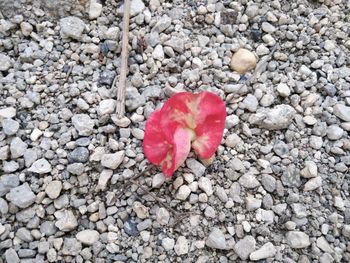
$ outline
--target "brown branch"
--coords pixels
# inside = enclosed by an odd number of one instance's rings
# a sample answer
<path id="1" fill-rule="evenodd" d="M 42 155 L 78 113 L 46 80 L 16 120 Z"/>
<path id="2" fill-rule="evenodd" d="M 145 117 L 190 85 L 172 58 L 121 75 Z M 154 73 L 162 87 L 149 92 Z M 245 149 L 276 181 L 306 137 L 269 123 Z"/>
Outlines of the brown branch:
<path id="1" fill-rule="evenodd" d="M 130 0 L 125 0 L 124 3 L 124 8 L 122 32 L 122 43 L 121 62 L 121 66 L 119 79 L 117 92 L 117 96 L 116 113 L 118 117 L 119 118 L 123 118 L 125 113 L 125 99 L 126 85 L 126 81 L 128 66 L 128 37 L 129 31 L 130 9 Z M 112 85 L 112 90 L 114 89 L 115 81 L 114 81 Z"/>

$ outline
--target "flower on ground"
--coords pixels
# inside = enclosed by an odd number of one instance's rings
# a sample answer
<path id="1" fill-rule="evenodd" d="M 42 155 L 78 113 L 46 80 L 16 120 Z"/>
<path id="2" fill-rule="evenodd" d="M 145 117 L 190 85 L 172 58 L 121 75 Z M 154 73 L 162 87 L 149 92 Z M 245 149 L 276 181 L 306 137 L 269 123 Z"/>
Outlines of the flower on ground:
<path id="1" fill-rule="evenodd" d="M 169 177 L 184 163 L 192 147 L 197 154 L 202 159 L 207 159 L 212 158 L 221 142 L 225 125 L 226 113 L 226 106 L 222 99 L 214 93 L 208 92 L 193 93 L 187 92 L 181 92 L 174 95 L 167 100 L 161 109 L 154 111 L 150 116 L 146 124 L 144 140 L 144 152 L 148 160 L 153 164 L 161 167 L 164 174 Z"/>

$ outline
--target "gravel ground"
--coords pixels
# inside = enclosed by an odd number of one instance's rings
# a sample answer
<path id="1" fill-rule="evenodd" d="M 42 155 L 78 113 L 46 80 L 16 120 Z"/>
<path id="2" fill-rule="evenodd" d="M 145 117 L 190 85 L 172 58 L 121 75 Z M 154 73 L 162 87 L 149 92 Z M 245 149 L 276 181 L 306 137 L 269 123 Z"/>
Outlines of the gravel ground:
<path id="1" fill-rule="evenodd" d="M 121 2 L 117 1 L 40 1 L 36 0 L 8 1 L 1 0 L 0 8 L 0 262 L 251 262 L 350 262 L 350 203 L 349 194 L 350 138 L 350 0 L 198 1 L 132 0 L 130 31 L 130 51 L 126 118 L 118 120 L 115 114 L 115 90 L 111 90 L 112 82 L 120 67 Z M 193 154 L 169 181 L 155 167 L 137 181 L 171 208 L 165 208 L 137 185 L 129 182 L 131 177 L 150 166 L 143 154 L 142 144 L 145 122 L 152 111 L 159 106 L 172 94 L 181 90 L 194 91 L 209 90 L 221 96 L 226 102 L 228 115 L 223 142 L 212 165 L 205 167 Z M 177 224 L 178 216 L 173 210 L 180 213 L 191 212 Z M 235 52 L 244 47 L 244 52 Z"/>

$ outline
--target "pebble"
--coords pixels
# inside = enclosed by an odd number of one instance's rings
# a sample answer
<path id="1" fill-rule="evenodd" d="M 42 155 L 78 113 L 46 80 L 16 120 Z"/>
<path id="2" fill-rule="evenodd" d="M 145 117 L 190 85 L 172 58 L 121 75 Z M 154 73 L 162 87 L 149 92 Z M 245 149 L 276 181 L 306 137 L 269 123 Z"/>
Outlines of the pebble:
<path id="1" fill-rule="evenodd" d="M 101 15 L 102 11 L 102 4 L 101 4 L 96 0 L 90 0 L 89 9 L 89 19 L 92 20 L 93 20 L 97 18 Z"/>
<path id="2" fill-rule="evenodd" d="M 89 151 L 87 148 L 83 147 L 78 147 L 73 150 L 73 151 L 68 154 L 67 158 L 70 163 L 78 162 L 79 163 L 84 163 L 88 162 L 89 158 Z"/>
<path id="3" fill-rule="evenodd" d="M 333 108 L 333 114 L 342 120 L 348 122 L 350 122 L 350 107 L 346 106 L 342 104 L 336 104 Z"/>
<path id="4" fill-rule="evenodd" d="M 287 244 L 292 248 L 304 248 L 309 246 L 310 244 L 310 240 L 308 235 L 303 232 L 299 231 L 289 231 L 288 233 L 287 231 L 286 238 Z"/>
<path id="5" fill-rule="evenodd" d="M 203 165 L 195 159 L 191 158 L 190 158 L 186 160 L 186 165 L 190 168 L 192 172 L 196 177 L 200 177 L 204 174 L 206 169 L 204 165 Z"/>
<path id="6" fill-rule="evenodd" d="M 168 211 L 166 210 L 168 209 L 163 208 L 159 208 L 156 213 L 156 218 L 157 222 L 161 225 L 167 225 L 169 221 L 170 217 L 170 215 Z"/>
<path id="7" fill-rule="evenodd" d="M 181 185 L 176 195 L 176 199 L 181 200 L 186 200 L 190 194 L 191 192 L 190 188 L 186 185 Z"/>
<path id="8" fill-rule="evenodd" d="M 154 50 L 152 54 L 152 57 L 157 60 L 162 61 L 164 58 L 164 53 L 162 45 L 157 45 Z"/>
<path id="9" fill-rule="evenodd" d="M 222 231 L 218 228 L 214 227 L 211 231 L 206 241 L 205 245 L 211 248 L 225 250 L 223 249 L 227 249 L 227 245 L 225 237 Z"/>
<path id="10" fill-rule="evenodd" d="M 278 105 L 271 109 L 265 108 L 259 108 L 256 114 L 252 114 L 249 119 L 249 123 L 257 125 L 261 128 L 272 130 L 279 130 L 287 128 L 293 120 L 296 114 L 295 109 L 290 106 L 291 105 L 282 104 Z"/>
<path id="11" fill-rule="evenodd" d="M 108 114 L 111 114 L 115 112 L 116 103 L 115 100 L 111 99 L 105 99 L 107 100 L 102 100 L 99 104 L 99 105 L 97 109 L 97 113 L 101 116 Z"/>
<path id="12" fill-rule="evenodd" d="M 331 140 L 338 140 L 343 136 L 344 132 L 344 130 L 337 125 L 330 125 L 327 129 L 327 138 Z"/>
<path id="13" fill-rule="evenodd" d="M 54 214 L 57 220 L 55 224 L 56 227 L 60 230 L 66 232 L 68 232 L 75 229 L 78 225 L 77 219 L 76 218 L 71 210 L 63 210 L 59 211 L 56 211 Z"/>
<path id="14" fill-rule="evenodd" d="M 99 240 L 100 236 L 99 232 L 95 230 L 86 229 L 81 231 L 76 234 L 76 239 L 83 244 L 86 245 L 90 246 L 94 244 Z"/>
<path id="15" fill-rule="evenodd" d="M 154 175 L 152 179 L 152 188 L 160 188 L 163 184 L 165 181 L 165 177 L 163 173 L 159 173 L 155 175 Z"/>
<path id="16" fill-rule="evenodd" d="M 239 256 L 239 258 L 243 260 L 247 260 L 249 257 L 249 256 L 255 249 L 256 242 L 253 236 L 245 236 L 244 238 L 240 240 L 234 245 L 234 249 L 235 253 Z"/>
<path id="17" fill-rule="evenodd" d="M 135 202 L 134 202 L 132 207 L 134 212 L 135 212 L 138 218 L 143 219 L 147 218 L 149 216 L 148 209 L 148 208 L 141 203 L 137 201 Z"/>
<path id="18" fill-rule="evenodd" d="M 62 38 L 71 38 L 77 40 L 81 40 L 82 38 L 82 34 L 86 26 L 84 22 L 79 18 L 74 16 L 70 16 L 62 18 L 61 18 L 60 22 L 60 26 L 61 30 L 60 33 Z"/>
<path id="19" fill-rule="evenodd" d="M 5 119 L 2 121 L 2 125 L 3 131 L 4 133 L 9 136 L 14 135 L 16 134 L 19 128 L 19 123 L 17 121 L 10 119 Z"/>
<path id="20" fill-rule="evenodd" d="M 290 96 L 291 91 L 290 90 L 290 89 L 287 84 L 283 83 L 279 83 L 281 84 L 278 84 L 277 89 L 278 95 L 285 98 Z"/>
<path id="21" fill-rule="evenodd" d="M 131 0 L 130 3 L 130 16 L 132 17 L 137 15 L 143 11 L 145 7 L 145 5 L 142 0 Z M 123 15 L 124 11 L 124 5 L 121 5 L 120 8 L 117 9 L 117 13 L 120 15 Z"/>
<path id="22" fill-rule="evenodd" d="M 315 162 L 313 161 L 305 161 L 305 167 L 300 171 L 300 175 L 305 178 L 312 178 L 317 177 L 318 173 L 318 168 Z"/>
<path id="23" fill-rule="evenodd" d="M 4 254 L 6 262 L 17 263 L 21 262 L 20 261 L 20 260 L 17 254 L 15 249 L 11 248 L 8 248 L 5 252 Z"/>
<path id="24" fill-rule="evenodd" d="M 212 195 L 213 193 L 212 183 L 211 183 L 210 179 L 209 179 L 205 177 L 201 177 L 198 182 L 198 185 L 200 189 L 204 191 L 207 195 L 208 197 Z"/>
<path id="25" fill-rule="evenodd" d="M 35 161 L 28 170 L 30 172 L 36 173 L 39 174 L 43 174 L 51 172 L 52 168 L 51 165 L 46 159 L 42 158 L 40 159 Z"/>
<path id="26" fill-rule="evenodd" d="M 125 151 L 117 151 L 119 152 L 108 154 L 103 154 L 101 160 L 101 165 L 105 167 L 113 170 L 119 167 L 119 165 L 123 162 L 125 155 Z"/>
<path id="27" fill-rule="evenodd" d="M 274 245 L 270 242 L 267 243 L 262 246 L 262 247 L 255 251 L 250 254 L 250 260 L 257 261 L 263 259 L 270 258 L 274 257 L 277 251 Z"/>
<path id="28" fill-rule="evenodd" d="M 21 208 L 26 208 L 33 204 L 36 198 L 35 194 L 33 192 L 27 182 L 21 185 L 13 188 L 12 188 L 8 194 L 6 194 L 6 199 L 11 202 L 15 205 Z"/>
<path id="29" fill-rule="evenodd" d="M 173 249 L 175 245 L 175 240 L 171 238 L 165 237 L 167 238 L 162 239 L 162 247 L 166 250 L 164 251 L 169 251 Z"/>
<path id="30" fill-rule="evenodd" d="M 260 184 L 261 183 L 257 180 L 255 175 L 251 173 L 246 173 L 240 177 L 238 181 L 240 184 L 246 188 L 250 189 L 258 187 Z"/>
<path id="31" fill-rule="evenodd" d="M 250 51 L 246 49 L 242 48 L 239 48 L 234 54 L 231 59 L 230 66 L 232 70 L 237 72 L 242 75 L 246 73 L 246 72 L 255 68 L 257 61 L 255 55 Z"/>
<path id="32" fill-rule="evenodd" d="M 1 123 L 4 119 L 10 119 L 16 116 L 16 109 L 12 107 L 8 107 L 6 108 L 0 109 L 0 119 Z"/>
<path id="33" fill-rule="evenodd" d="M 16 187 L 19 186 L 20 181 L 19 180 L 18 176 L 14 174 L 5 175 L 7 174 L 5 174 L 0 177 L 0 196 L 3 196 L 11 190 L 11 189 Z"/>
<path id="34" fill-rule="evenodd" d="M 279 157 L 284 158 L 285 158 L 289 156 L 289 150 L 288 145 L 286 145 L 283 141 L 279 140 L 277 140 L 274 145 L 273 148 L 274 151 Z"/>
<path id="35" fill-rule="evenodd" d="M 108 169 L 103 169 L 99 176 L 98 183 L 96 190 L 97 191 L 105 191 L 107 187 L 107 185 L 109 181 L 113 174 L 113 171 Z"/>
<path id="36" fill-rule="evenodd" d="M 24 142 L 18 137 L 16 137 L 12 139 L 10 146 L 11 157 L 15 159 L 23 156 L 26 149 L 27 149 L 28 145 Z"/>
<path id="37" fill-rule="evenodd" d="M 11 68 L 13 64 L 11 58 L 8 56 L 4 54 L 0 53 L 0 60 L 2 63 L 0 65 L 0 71 L 7 71 Z M 1 109 L 0 111 L 0 117 L 1 115 Z M 3 109 L 3 111 L 5 110 L 7 109 Z"/>
<path id="38" fill-rule="evenodd" d="M 75 114 L 72 118 L 72 123 L 74 126 L 74 127 L 78 132 L 80 136 L 88 136 L 92 134 L 93 132 L 93 128 L 95 124 L 93 120 L 91 119 L 89 115 L 85 114 Z"/>
<path id="39" fill-rule="evenodd" d="M 304 188 L 304 192 L 308 191 L 312 191 L 317 189 L 318 188 L 322 186 L 322 178 L 319 176 L 317 176 L 317 177 L 309 179 L 307 183 L 305 183 Z"/>
<path id="40" fill-rule="evenodd" d="M 176 243 L 174 247 L 175 252 L 178 256 L 187 254 L 189 250 L 189 245 L 188 241 L 185 236 L 179 236 L 177 239 Z"/>
<path id="41" fill-rule="evenodd" d="M 49 198 L 54 199 L 55 199 L 60 195 L 62 188 L 62 182 L 57 180 L 53 181 L 52 181 L 46 186 L 45 191 Z"/>

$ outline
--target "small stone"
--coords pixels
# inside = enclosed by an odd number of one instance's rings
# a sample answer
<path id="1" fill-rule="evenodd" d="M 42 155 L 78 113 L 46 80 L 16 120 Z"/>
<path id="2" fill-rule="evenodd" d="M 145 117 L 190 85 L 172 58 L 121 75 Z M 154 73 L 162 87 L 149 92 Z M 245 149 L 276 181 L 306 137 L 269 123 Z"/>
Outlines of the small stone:
<path id="1" fill-rule="evenodd" d="M 38 128 L 34 128 L 30 136 L 30 139 L 34 142 L 36 141 L 42 136 L 43 132 L 39 129 Z"/>
<path id="2" fill-rule="evenodd" d="M 30 172 L 41 174 L 49 173 L 52 170 L 51 165 L 46 159 L 42 158 L 34 162 L 28 170 Z"/>
<path id="3" fill-rule="evenodd" d="M 190 194 L 191 192 L 190 188 L 186 185 L 182 185 L 179 189 L 176 195 L 176 198 L 180 200 L 186 200 Z"/>
<path id="4" fill-rule="evenodd" d="M 256 114 L 252 114 L 249 119 L 249 123 L 258 125 L 260 128 L 264 128 L 270 130 L 278 130 L 287 128 L 293 120 L 296 114 L 296 111 L 290 105 L 282 104 L 278 105 L 271 109 L 267 108 L 262 108 L 258 109 Z"/>
<path id="5" fill-rule="evenodd" d="M 305 161 L 305 167 L 300 171 L 300 175 L 305 178 L 312 178 L 317 177 L 318 173 L 318 168 L 315 162 L 311 161 Z"/>
<path id="6" fill-rule="evenodd" d="M 243 260 L 249 259 L 248 258 L 249 256 L 255 249 L 256 242 L 253 236 L 247 236 L 237 242 L 234 247 L 234 250 L 237 255 Z"/>
<path id="7" fill-rule="evenodd" d="M 9 193 L 6 195 L 6 199 L 11 202 L 15 205 L 21 208 L 25 208 L 28 207 L 34 203 L 36 197 L 29 186 L 28 183 L 25 183 L 21 185 L 11 189 Z"/>
<path id="8" fill-rule="evenodd" d="M 152 188 L 160 188 L 161 186 L 165 181 L 165 177 L 163 173 L 159 173 L 155 175 L 154 174 L 152 181 Z"/>
<path id="9" fill-rule="evenodd" d="M 94 125 L 95 125 L 93 120 L 86 114 L 75 114 L 72 118 L 72 123 L 78 132 L 80 136 L 88 136 L 92 134 Z"/>
<path id="10" fill-rule="evenodd" d="M 304 248 L 309 246 L 310 244 L 309 236 L 303 232 L 299 231 L 289 231 L 286 235 L 286 240 L 288 245 L 292 248 Z"/>
<path id="11" fill-rule="evenodd" d="M 156 218 L 157 222 L 161 225 L 167 225 L 169 221 L 170 217 L 170 215 L 168 211 L 164 208 L 159 208 L 156 213 Z"/>
<path id="12" fill-rule="evenodd" d="M 164 44 L 165 46 L 169 46 L 174 50 L 181 54 L 184 52 L 184 48 L 185 44 L 184 43 L 184 39 L 178 37 L 172 36 L 170 40 L 166 41 Z"/>
<path id="13" fill-rule="evenodd" d="M 342 104 L 336 104 L 333 108 L 333 114 L 342 120 L 348 122 L 350 122 L 350 107 L 346 106 Z"/>
<path id="14" fill-rule="evenodd" d="M 277 140 L 274 145 L 273 149 L 274 151 L 279 157 L 284 158 L 288 157 L 289 155 L 289 149 L 287 145 L 282 141 L 281 140 Z"/>
<path id="15" fill-rule="evenodd" d="M 108 154 L 103 154 L 101 160 L 101 165 L 105 167 L 113 170 L 117 168 L 123 161 L 125 156 L 125 151 L 117 151 L 119 152 Z"/>
<path id="16" fill-rule="evenodd" d="M 154 50 L 152 54 L 152 57 L 157 60 L 162 61 L 164 58 L 164 53 L 162 45 L 157 45 Z"/>
<path id="17" fill-rule="evenodd" d="M 275 246 L 270 242 L 269 242 L 265 244 L 261 247 L 261 248 L 255 251 L 250 254 L 250 260 L 257 261 L 263 259 L 270 258 L 274 257 L 277 251 L 276 250 Z"/>
<path id="18" fill-rule="evenodd" d="M 201 177 L 198 182 L 198 185 L 200 189 L 204 191 L 207 195 L 208 197 L 212 195 L 213 193 L 212 184 L 210 180 L 211 179 L 209 179 L 205 177 Z"/>
<path id="19" fill-rule="evenodd" d="M 33 29 L 33 27 L 30 23 L 26 22 L 22 22 L 20 25 L 21 31 L 24 36 L 28 36 L 32 33 Z"/>
<path id="20" fill-rule="evenodd" d="M 145 5 L 142 0 L 131 0 L 130 5 L 130 16 L 132 17 L 137 15 L 143 11 L 145 7 Z M 121 8 L 118 8 L 117 13 L 119 15 L 123 15 L 124 11 L 124 4 L 119 7 Z"/>
<path id="21" fill-rule="evenodd" d="M 0 71 L 7 71 L 11 68 L 13 64 L 11 58 L 8 56 L 4 54 L 0 53 L 0 60 L 1 62 L 0 67 Z M 0 118 L 1 116 L 1 111 L 0 112 Z M 7 110 L 5 109 L 7 108 L 3 109 L 2 110 Z M 8 117 L 11 118 L 13 117 Z"/>
<path id="22" fill-rule="evenodd" d="M 64 255 L 76 256 L 81 252 L 82 248 L 82 246 L 80 242 L 75 238 L 64 238 L 63 249 L 62 247 L 61 253 Z"/>
<path id="23" fill-rule="evenodd" d="M 275 191 L 276 187 L 276 179 L 272 176 L 268 174 L 263 174 L 262 177 L 261 182 L 265 190 L 271 193 Z"/>
<path id="24" fill-rule="evenodd" d="M 62 18 L 60 21 L 60 25 L 61 29 L 60 33 L 62 38 L 72 38 L 77 40 L 81 40 L 83 31 L 84 31 L 86 25 L 85 24 L 80 18 L 72 16 L 67 16 L 69 17 Z"/>
<path id="25" fill-rule="evenodd" d="M 98 231 L 94 230 L 86 229 L 88 230 L 84 230 L 77 233 L 76 236 L 77 240 L 81 242 L 82 244 L 87 245 L 92 245 L 98 241 L 100 236 Z"/>
<path id="26" fill-rule="evenodd" d="M 162 239 L 162 247 L 167 251 L 169 251 L 173 249 L 175 244 L 175 240 L 171 238 L 165 237 L 167 238 Z"/>
<path id="27" fill-rule="evenodd" d="M 132 207 L 134 212 L 135 212 L 138 218 L 143 219 L 147 218 L 149 215 L 148 210 L 149 209 L 140 202 L 136 201 L 137 202 L 134 202 Z"/>
<path id="28" fill-rule="evenodd" d="M 99 105 L 97 109 L 97 113 L 101 116 L 108 114 L 111 114 L 115 112 L 116 103 L 115 100 L 111 99 L 105 99 L 107 100 L 102 100 L 99 104 Z"/>
<path id="29" fill-rule="evenodd" d="M 344 132 L 344 130 L 337 125 L 332 125 L 327 128 L 327 136 L 329 140 L 338 140 L 343 136 Z"/>
<path id="30" fill-rule="evenodd" d="M 254 196 L 248 195 L 246 198 L 246 209 L 249 211 L 253 211 L 261 207 L 262 203 L 262 200 L 252 197 Z"/>
<path id="31" fill-rule="evenodd" d="M 31 242 L 33 241 L 33 237 L 28 229 L 24 228 L 24 227 L 20 228 L 19 228 L 16 233 L 16 237 L 17 237 L 21 240 L 25 242 Z"/>
<path id="32" fill-rule="evenodd" d="M 239 178 L 238 182 L 243 186 L 246 188 L 250 189 L 255 188 L 259 186 L 260 186 L 260 182 L 259 182 L 254 174 L 250 173 L 246 173 Z"/>
<path id="33" fill-rule="evenodd" d="M 12 107 L 10 107 L 6 108 L 0 109 L 0 121 L 2 121 L 4 119 L 8 119 L 12 118 L 16 116 L 16 109 Z M 0 61 L 2 61 L 1 58 L 0 56 Z"/>
<path id="34" fill-rule="evenodd" d="M 327 39 L 324 43 L 324 49 L 327 51 L 331 51 L 335 49 L 336 48 L 336 44 L 333 40 L 329 40 Z"/>
<path id="35" fill-rule="evenodd" d="M 113 171 L 112 170 L 104 169 L 100 174 L 96 191 L 105 191 L 107 187 L 108 182 L 112 176 L 113 175 Z"/>
<path id="36" fill-rule="evenodd" d="M 333 249 L 332 248 L 328 242 L 325 237 L 321 236 L 322 237 L 317 238 L 316 243 L 317 247 L 321 249 L 322 251 L 330 253 L 333 253 Z"/>
<path id="37" fill-rule="evenodd" d="M 57 229 L 54 222 L 50 221 L 45 221 L 41 223 L 40 227 L 40 231 L 41 233 L 47 235 L 45 236 L 50 236 L 54 235 L 57 231 Z"/>
<path id="38" fill-rule="evenodd" d="M 52 199 L 56 199 L 60 194 L 62 189 L 62 182 L 57 180 L 53 181 L 52 181 L 46 186 L 45 191 L 48 196 Z"/>
<path id="39" fill-rule="evenodd" d="M 286 97 L 290 96 L 291 91 L 290 90 L 290 89 L 287 84 L 283 83 L 279 83 L 281 84 L 278 84 L 277 89 L 278 95 L 280 95 L 282 97 Z"/>
<path id="40" fill-rule="evenodd" d="M 89 158 L 89 151 L 87 148 L 83 147 L 78 147 L 73 150 L 73 151 L 68 154 L 67 158 L 70 163 L 74 163 L 76 162 L 80 163 L 84 163 L 88 162 Z"/>
<path id="41" fill-rule="evenodd" d="M 18 137 L 16 137 L 12 139 L 10 146 L 11 157 L 15 159 L 23 156 L 26 149 L 27 149 L 28 145 L 24 142 Z"/>
<path id="42" fill-rule="evenodd" d="M 310 115 L 303 117 L 303 120 L 305 124 L 309 125 L 313 125 L 317 123 L 317 119 L 313 116 L 308 116 Z"/>
<path id="43" fill-rule="evenodd" d="M 221 250 L 227 249 L 227 246 L 225 237 L 222 231 L 218 228 L 216 228 L 214 227 L 211 231 L 205 243 L 208 247 L 216 249 L 223 249 Z"/>
<path id="44" fill-rule="evenodd" d="M 15 249 L 11 248 L 9 248 L 5 251 L 4 255 L 5 261 L 11 263 L 9 262 L 14 263 L 19 263 L 20 261 L 20 260 Z"/>
<path id="45" fill-rule="evenodd" d="M 172 21 L 170 17 L 166 15 L 163 15 L 157 22 L 152 29 L 152 32 L 155 32 L 160 33 L 167 29 L 171 24 Z"/>
<path id="46" fill-rule="evenodd" d="M 76 175 L 80 175 L 84 173 L 84 169 L 85 167 L 83 163 L 72 163 L 67 166 L 67 171 L 72 174 Z"/>
<path id="47" fill-rule="evenodd" d="M 137 229 L 138 231 L 142 231 L 147 229 L 151 227 L 152 225 L 152 220 L 148 219 L 145 220 L 137 224 Z"/>
<path id="48" fill-rule="evenodd" d="M 323 142 L 322 137 L 316 136 L 311 136 L 309 140 L 309 143 L 312 148 L 318 150 L 322 148 Z"/>
<path id="49" fill-rule="evenodd" d="M 240 74 L 244 74 L 248 71 L 255 68 L 257 61 L 255 55 L 250 51 L 246 49 L 241 48 L 236 51 L 236 53 L 232 56 L 230 65 L 231 69 L 239 73 Z"/>
<path id="50" fill-rule="evenodd" d="M 241 104 L 240 107 L 246 109 L 251 112 L 256 112 L 256 111 L 258 107 L 259 103 L 257 99 L 254 95 L 250 94 L 248 94 Z"/>
<path id="51" fill-rule="evenodd" d="M 272 33 L 276 31 L 276 29 L 273 25 L 268 22 L 263 22 L 261 26 L 262 30 L 267 33 Z"/>
<path id="52" fill-rule="evenodd" d="M 9 151 L 10 147 L 8 145 L 4 145 L 6 146 L 0 147 L 0 160 L 4 160 L 3 161 L 8 159 L 9 155 Z"/>
<path id="53" fill-rule="evenodd" d="M 186 237 L 182 236 L 179 236 L 174 247 L 175 252 L 178 256 L 183 255 L 188 253 L 189 249 L 189 245 L 187 240 Z"/>
<path id="54" fill-rule="evenodd" d="M 64 210 L 60 211 L 56 211 L 54 214 L 57 219 L 55 226 L 60 230 L 66 232 L 68 232 L 74 229 L 78 226 L 78 224 L 77 220 L 72 211 L 68 210 Z"/>
<path id="55" fill-rule="evenodd" d="M 10 136 L 16 134 L 19 128 L 19 123 L 17 121 L 10 119 L 5 119 L 2 121 L 2 125 L 3 131 L 5 134 Z"/>
<path id="56" fill-rule="evenodd" d="M 102 9 L 102 4 L 98 3 L 96 0 L 92 0 L 90 1 L 89 10 L 89 19 L 92 20 L 96 19 L 97 18 L 101 15 Z"/>
<path id="57" fill-rule="evenodd" d="M 235 146 L 240 144 L 242 141 L 242 140 L 237 134 L 233 133 L 233 134 L 228 135 L 226 139 L 225 140 L 225 145 L 230 148 L 235 148 Z"/>
<path id="58" fill-rule="evenodd" d="M 186 160 L 186 165 L 190 168 L 192 172 L 196 177 L 200 177 L 204 174 L 206 169 L 205 166 L 196 160 L 192 158 Z"/>
<path id="59" fill-rule="evenodd" d="M 139 226 L 132 220 L 129 219 L 124 222 L 124 226 L 123 228 L 126 234 L 130 236 L 136 236 L 140 233 L 139 232 L 138 228 Z M 147 226 L 145 227 L 142 225 L 140 225 L 140 232 L 141 231 L 148 228 Z M 144 222 L 142 222 L 138 224 L 142 224 Z M 147 221 L 146 219 L 145 221 Z"/>
<path id="60" fill-rule="evenodd" d="M 315 190 L 321 186 L 322 186 L 322 177 L 320 176 L 316 176 L 318 177 L 312 178 L 308 181 L 306 183 L 304 186 L 304 192 L 311 191 Z"/>

